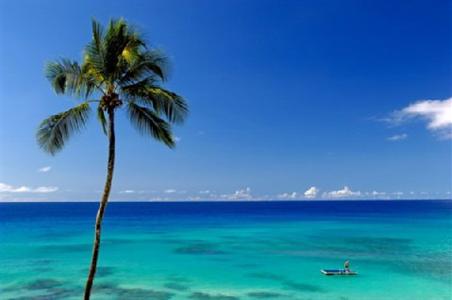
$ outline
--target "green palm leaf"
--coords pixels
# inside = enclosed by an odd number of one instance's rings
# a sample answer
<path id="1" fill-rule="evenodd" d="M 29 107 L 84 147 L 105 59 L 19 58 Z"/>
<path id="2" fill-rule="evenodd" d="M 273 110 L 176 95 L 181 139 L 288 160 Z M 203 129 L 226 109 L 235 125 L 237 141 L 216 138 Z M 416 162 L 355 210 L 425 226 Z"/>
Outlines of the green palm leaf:
<path id="1" fill-rule="evenodd" d="M 73 133 L 78 131 L 84 127 L 89 115 L 90 108 L 89 103 L 85 102 L 64 112 L 53 115 L 41 122 L 37 132 L 37 141 L 40 147 L 47 152 L 53 155 L 58 151 L 61 150 L 65 143 Z"/>
<path id="2" fill-rule="evenodd" d="M 145 107 L 140 106 L 132 102 L 128 104 L 128 109 L 129 117 L 133 125 L 137 128 L 139 132 L 146 135 L 150 134 L 152 136 L 156 139 L 166 144 L 168 147 L 173 148 L 175 145 L 170 126 L 166 121 L 158 117 L 156 113 L 149 109 Z"/>
<path id="3" fill-rule="evenodd" d="M 171 123 L 182 123 L 185 119 L 188 113 L 188 106 L 186 102 L 182 97 L 175 93 L 167 90 L 154 84 L 154 80 L 151 78 L 146 78 L 146 79 L 130 85 L 123 87 L 122 91 L 129 100 L 139 102 L 145 105 L 150 105 L 156 113 L 165 115 Z"/>
<path id="4" fill-rule="evenodd" d="M 160 51 L 156 50 L 138 51 L 141 49 L 134 49 L 135 53 L 133 55 L 129 60 L 128 64 L 127 69 L 123 74 L 119 80 L 119 85 L 124 86 L 141 80 L 148 77 L 153 77 L 157 80 L 166 80 L 168 71 L 168 63 L 167 59 Z M 131 52 L 126 47 L 126 54 Z"/>
<path id="5" fill-rule="evenodd" d="M 77 62 L 74 62 L 67 59 L 61 59 L 63 60 L 48 63 L 46 67 L 46 76 L 51 83 L 53 88 L 57 94 L 69 94 L 82 95 L 86 97 L 92 92 L 94 87 L 94 83 L 89 76 L 85 76 L 84 72 Z"/>
<path id="6" fill-rule="evenodd" d="M 105 73 L 104 62 L 105 50 L 103 44 L 103 31 L 101 25 L 94 20 L 93 19 L 92 26 L 92 39 L 90 43 L 85 47 L 84 60 L 83 59 L 82 69 L 85 74 L 89 74 L 97 83 L 99 87 L 105 80 Z"/>
<path id="7" fill-rule="evenodd" d="M 111 20 L 108 27 L 107 27 L 104 39 L 105 57 L 104 65 L 105 69 L 105 76 L 108 78 L 114 79 L 116 74 L 118 70 L 118 64 L 120 60 L 122 52 L 123 52 L 127 45 L 129 40 L 128 31 L 127 25 L 123 19 L 118 20 Z"/>

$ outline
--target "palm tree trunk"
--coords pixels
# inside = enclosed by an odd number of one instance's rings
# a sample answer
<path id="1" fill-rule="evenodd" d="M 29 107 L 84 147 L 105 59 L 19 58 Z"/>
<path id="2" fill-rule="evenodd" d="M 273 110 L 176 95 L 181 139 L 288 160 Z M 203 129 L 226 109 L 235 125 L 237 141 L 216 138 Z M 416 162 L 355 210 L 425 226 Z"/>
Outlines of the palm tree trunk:
<path id="1" fill-rule="evenodd" d="M 112 181 L 114 169 L 115 155 L 115 143 L 114 120 L 114 108 L 109 108 L 108 111 L 109 122 L 108 124 L 109 152 L 108 157 L 107 176 L 102 197 L 97 214 L 96 218 L 95 229 L 95 235 L 94 239 L 92 257 L 88 278 L 85 287 L 84 300 L 90 300 L 91 291 L 96 271 L 97 263 L 98 259 L 101 235 L 101 231 L 102 221 L 105 209 L 107 205 L 108 200 L 111 188 Z"/>

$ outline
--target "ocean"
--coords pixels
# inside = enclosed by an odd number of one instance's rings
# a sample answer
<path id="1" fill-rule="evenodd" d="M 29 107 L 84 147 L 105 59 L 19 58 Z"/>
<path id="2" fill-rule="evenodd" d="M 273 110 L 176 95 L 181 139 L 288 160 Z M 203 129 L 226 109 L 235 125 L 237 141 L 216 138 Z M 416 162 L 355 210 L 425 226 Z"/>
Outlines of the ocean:
<path id="1" fill-rule="evenodd" d="M 452 299 L 452 201 L 384 201 L 214 202 L 182 202 L 162 203 L 154 202 L 124 203 L 114 202 L 109 204 L 105 215 L 100 256 L 92 299 L 221 300 L 290 299 L 307 300 L 331 299 L 342 300 L 382 299 L 413 300 L 441 300 Z M 81 299 L 91 255 L 94 222 L 98 203 L 1 203 L 0 208 L 0 299 Z M 319 273 L 322 268 L 341 268 L 345 260 L 351 260 L 351 269 L 358 272 L 358 276 L 326 276 Z"/>

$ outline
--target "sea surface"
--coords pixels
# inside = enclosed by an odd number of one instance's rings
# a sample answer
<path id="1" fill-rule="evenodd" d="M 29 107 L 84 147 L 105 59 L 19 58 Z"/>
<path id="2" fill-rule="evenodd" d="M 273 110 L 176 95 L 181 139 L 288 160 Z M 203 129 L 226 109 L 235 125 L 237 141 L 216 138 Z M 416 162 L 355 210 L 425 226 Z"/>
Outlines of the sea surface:
<path id="1" fill-rule="evenodd" d="M 383 299 L 412 300 L 441 300 L 452 299 L 452 201 L 386 201 L 240 202 L 110 203 L 105 214 L 101 251 L 92 299 L 221 300 L 292 299 L 305 300 L 331 299 L 342 300 Z M 0 207 L 0 299 L 81 299 L 91 255 L 94 223 L 97 208 L 97 203 L 2 203 Z M 320 273 L 321 268 L 341 268 L 345 259 L 351 260 L 351 269 L 359 272 L 358 276 L 325 276 Z"/>

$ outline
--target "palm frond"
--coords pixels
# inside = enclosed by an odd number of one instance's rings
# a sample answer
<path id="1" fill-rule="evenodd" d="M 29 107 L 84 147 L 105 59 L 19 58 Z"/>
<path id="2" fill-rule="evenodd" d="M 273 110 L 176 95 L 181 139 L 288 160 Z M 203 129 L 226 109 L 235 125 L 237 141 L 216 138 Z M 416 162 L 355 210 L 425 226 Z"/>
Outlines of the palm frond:
<path id="1" fill-rule="evenodd" d="M 146 45 L 144 41 L 140 35 L 136 32 L 132 31 L 129 27 L 129 32 L 128 41 L 126 45 L 121 53 L 121 58 L 123 59 L 130 65 L 140 57 L 141 49 L 146 47 Z"/>
<path id="2" fill-rule="evenodd" d="M 128 109 L 129 117 L 132 123 L 137 129 L 141 133 L 146 135 L 150 134 L 152 136 L 157 140 L 162 142 L 172 149 L 176 145 L 172 135 L 170 124 L 164 120 L 160 118 L 151 110 L 147 108 L 143 107 L 132 102 L 128 104 Z"/>
<path id="3" fill-rule="evenodd" d="M 105 59 L 105 50 L 103 41 L 104 35 L 102 27 L 97 21 L 93 20 L 92 23 L 92 39 L 90 43 L 85 47 L 85 53 L 82 68 L 85 74 L 89 74 L 97 83 L 100 86 L 105 79 L 105 67 L 104 63 Z"/>
<path id="4" fill-rule="evenodd" d="M 175 93 L 160 87 L 155 86 L 147 88 L 147 100 L 151 101 L 155 110 L 163 112 L 170 122 L 175 123 L 183 123 L 188 113 L 188 106 L 184 98 L 179 95 Z"/>
<path id="5" fill-rule="evenodd" d="M 123 78 L 127 74 L 129 75 L 136 74 L 136 67 L 140 66 L 144 63 L 150 64 L 144 40 L 139 33 L 122 19 L 117 20 L 112 19 L 107 27 L 104 31 L 100 25 L 94 20 L 92 26 L 92 40 L 85 49 L 84 67 L 89 68 L 96 78 L 112 83 Z M 155 72 L 161 72 L 158 68 L 154 66 Z M 129 72 L 133 68 L 135 72 Z"/>
<path id="6" fill-rule="evenodd" d="M 87 76 L 86 77 L 81 68 L 77 62 L 71 61 L 67 59 L 61 59 L 60 61 L 52 62 L 48 63 L 46 67 L 46 76 L 50 82 L 53 88 L 57 94 L 67 94 L 72 95 L 72 94 L 88 96 L 93 91 L 94 87 L 92 80 Z"/>
<path id="7" fill-rule="evenodd" d="M 167 117 L 169 122 L 174 123 L 182 123 L 185 119 L 188 113 L 188 106 L 186 102 L 182 97 L 175 93 L 153 84 L 153 78 L 147 78 L 143 80 L 133 84 L 123 87 L 122 91 L 126 99 L 146 105 L 150 105 L 157 114 L 163 114 Z"/>
<path id="8" fill-rule="evenodd" d="M 153 77 L 157 80 L 165 81 L 167 79 L 168 67 L 168 62 L 166 57 L 160 51 L 156 50 L 147 50 L 146 52 L 140 53 L 135 54 L 135 58 L 131 62 L 123 73 L 117 84 L 121 86 L 129 85 L 133 83 L 145 79 L 143 78 Z"/>
<path id="9" fill-rule="evenodd" d="M 70 137 L 74 133 L 83 128 L 88 118 L 90 110 L 90 105 L 86 102 L 83 103 L 64 112 L 53 115 L 41 122 L 37 132 L 37 141 L 40 147 L 47 152 L 53 155 L 58 151 L 62 149 L 65 143 Z"/>
<path id="10" fill-rule="evenodd" d="M 104 64 L 105 70 L 105 74 L 108 78 L 113 79 L 115 74 L 118 70 L 118 63 L 121 57 L 121 55 L 127 45 L 128 41 L 127 28 L 127 23 L 122 19 L 117 20 L 111 20 L 106 30 L 105 36 L 103 41 L 105 50 L 105 60 Z"/>
<path id="11" fill-rule="evenodd" d="M 99 53 L 103 52 L 103 47 L 102 43 L 103 37 L 103 29 L 100 23 L 93 19 L 92 22 L 92 42 L 94 47 Z"/>
<path id="12" fill-rule="evenodd" d="M 166 56 L 160 50 L 154 49 L 153 50 L 149 50 L 141 54 L 140 59 L 141 63 L 141 67 L 145 69 L 147 72 L 152 73 L 158 76 L 161 80 L 165 81 L 167 79 L 168 67 L 168 60 Z"/>

